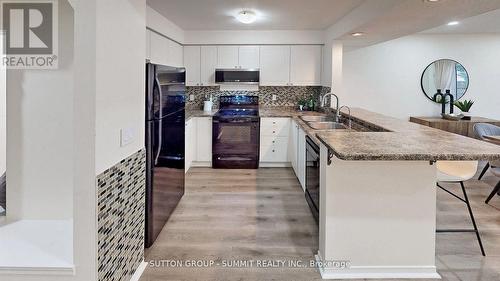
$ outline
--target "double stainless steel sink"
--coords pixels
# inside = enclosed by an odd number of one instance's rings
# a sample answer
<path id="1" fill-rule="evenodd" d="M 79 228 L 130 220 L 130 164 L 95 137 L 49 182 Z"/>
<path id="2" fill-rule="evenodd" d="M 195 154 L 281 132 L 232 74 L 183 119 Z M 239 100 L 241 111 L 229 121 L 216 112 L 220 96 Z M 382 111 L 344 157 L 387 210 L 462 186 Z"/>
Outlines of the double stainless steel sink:
<path id="1" fill-rule="evenodd" d="M 307 125 L 313 129 L 318 130 L 330 130 L 339 129 L 344 130 L 349 128 L 346 125 L 342 123 L 336 122 L 335 121 L 334 117 L 328 116 L 300 116 L 300 117 Z"/>

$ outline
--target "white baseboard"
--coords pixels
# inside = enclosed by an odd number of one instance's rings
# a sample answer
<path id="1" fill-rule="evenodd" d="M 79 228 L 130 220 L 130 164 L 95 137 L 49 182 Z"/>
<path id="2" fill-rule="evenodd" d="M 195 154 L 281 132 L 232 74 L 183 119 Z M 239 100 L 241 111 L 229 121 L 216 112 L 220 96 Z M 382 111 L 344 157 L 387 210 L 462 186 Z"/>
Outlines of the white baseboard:
<path id="1" fill-rule="evenodd" d="M 212 162 L 210 161 L 195 161 L 197 162 L 192 162 L 191 167 L 212 167 Z"/>
<path id="2" fill-rule="evenodd" d="M 441 276 L 438 274 L 435 266 L 350 266 L 352 267 L 342 269 L 334 268 L 323 268 L 317 267 L 323 279 L 425 279 L 441 279 Z M 317 262 L 321 262 L 321 258 L 317 255 L 315 257 Z"/>
<path id="3" fill-rule="evenodd" d="M 74 266 L 62 267 L 8 267 L 0 266 L 0 275 L 75 275 L 75 270 Z"/>
<path id="4" fill-rule="evenodd" d="M 260 162 L 259 165 L 260 168 L 264 168 L 279 167 L 291 167 L 291 163 L 289 162 Z"/>
<path id="5" fill-rule="evenodd" d="M 131 278 L 130 281 L 139 281 L 140 278 L 146 268 L 148 264 L 147 262 L 143 261 L 139 264 L 139 265 L 135 272 Z"/>

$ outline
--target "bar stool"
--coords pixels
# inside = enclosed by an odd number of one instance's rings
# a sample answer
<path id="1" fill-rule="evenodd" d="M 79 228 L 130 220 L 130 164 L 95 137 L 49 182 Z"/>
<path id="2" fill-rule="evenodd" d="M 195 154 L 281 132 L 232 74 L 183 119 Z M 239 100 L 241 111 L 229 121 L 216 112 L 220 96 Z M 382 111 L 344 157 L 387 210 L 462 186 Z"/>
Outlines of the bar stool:
<path id="1" fill-rule="evenodd" d="M 467 205 L 468 210 L 474 229 L 437 229 L 436 233 L 453 233 L 472 232 L 476 233 L 482 255 L 485 256 L 485 253 L 480 236 L 470 204 L 463 182 L 472 178 L 476 173 L 478 165 L 478 161 L 437 161 L 437 186 Z M 449 182 L 460 183 L 464 198 L 461 197 L 442 187 L 438 182 Z"/>
<path id="2" fill-rule="evenodd" d="M 473 127 L 474 132 L 476 136 L 477 137 L 482 140 L 486 140 L 484 136 L 491 135 L 500 135 L 500 126 L 492 125 L 494 124 L 482 123 L 476 123 Z M 493 161 L 487 163 L 482 171 L 479 176 L 478 180 L 481 180 L 484 175 L 489 168 L 492 167 L 490 168 L 500 167 L 500 161 Z"/>
<path id="3" fill-rule="evenodd" d="M 499 193 L 500 195 L 500 180 L 496 185 L 495 187 L 487 198 L 485 202 L 487 205 L 489 202 L 496 193 Z M 490 170 L 495 176 L 500 177 L 500 168 L 496 167 L 497 168 L 491 168 Z"/>

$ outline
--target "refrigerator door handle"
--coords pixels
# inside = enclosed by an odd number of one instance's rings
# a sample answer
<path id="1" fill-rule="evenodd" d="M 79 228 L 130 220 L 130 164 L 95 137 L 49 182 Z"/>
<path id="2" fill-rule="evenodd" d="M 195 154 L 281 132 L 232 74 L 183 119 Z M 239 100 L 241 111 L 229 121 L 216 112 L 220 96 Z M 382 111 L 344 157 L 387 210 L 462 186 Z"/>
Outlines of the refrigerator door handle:
<path id="1" fill-rule="evenodd" d="M 158 163 L 159 156 L 162 148 L 162 117 L 163 113 L 162 106 L 163 106 L 162 101 L 162 96 L 161 87 L 157 77 L 155 77 L 155 84 L 158 89 L 157 94 L 158 92 L 159 98 L 158 97 L 159 105 L 159 120 L 158 125 L 159 123 L 158 134 L 158 150 L 156 153 L 154 160 L 155 165 L 159 164 Z"/>
<path id="2" fill-rule="evenodd" d="M 155 76 L 154 83 L 158 90 L 157 93 L 158 93 L 159 111 L 159 118 L 160 120 L 163 116 L 163 109 L 162 96 L 162 92 L 160 83 L 158 79 L 155 74 Z"/>

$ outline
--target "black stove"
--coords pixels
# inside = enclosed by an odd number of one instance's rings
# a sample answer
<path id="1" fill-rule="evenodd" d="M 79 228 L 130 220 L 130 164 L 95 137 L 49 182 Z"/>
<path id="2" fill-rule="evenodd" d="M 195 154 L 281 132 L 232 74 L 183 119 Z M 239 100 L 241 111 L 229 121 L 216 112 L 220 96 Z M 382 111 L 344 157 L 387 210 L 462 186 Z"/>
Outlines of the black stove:
<path id="1" fill-rule="evenodd" d="M 260 132 L 259 101 L 258 96 L 243 96 L 237 95 L 235 96 L 224 96 L 220 98 L 219 111 L 214 115 L 213 120 L 212 164 L 214 168 L 225 168 L 254 169 L 258 168 L 259 158 L 259 148 L 260 142 L 259 138 Z"/>
<path id="2" fill-rule="evenodd" d="M 259 116 L 259 112 L 258 109 L 240 109 L 236 108 L 234 109 L 223 109 L 219 110 L 216 114 L 218 116 L 223 116 L 221 117 L 227 116 L 231 116 L 235 117 L 242 116 Z"/>

